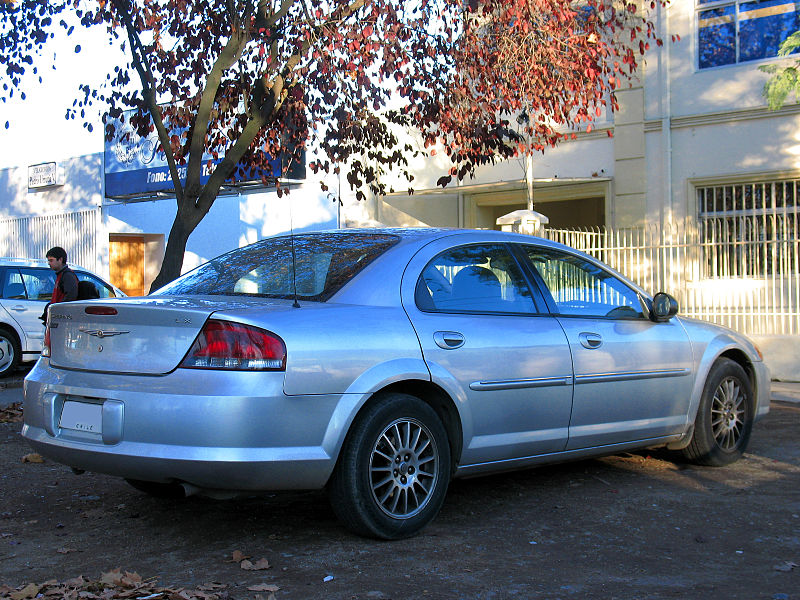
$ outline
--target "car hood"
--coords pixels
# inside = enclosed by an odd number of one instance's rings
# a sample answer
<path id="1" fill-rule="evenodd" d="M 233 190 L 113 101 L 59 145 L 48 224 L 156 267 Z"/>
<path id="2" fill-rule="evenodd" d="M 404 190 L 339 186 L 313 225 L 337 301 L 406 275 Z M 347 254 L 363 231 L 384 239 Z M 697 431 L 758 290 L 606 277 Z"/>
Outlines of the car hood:
<path id="1" fill-rule="evenodd" d="M 91 371 L 161 375 L 172 371 L 180 364 L 208 318 L 218 311 L 245 313 L 257 310 L 261 313 L 292 310 L 290 301 L 259 298 L 240 298 L 204 296 L 153 297 L 61 303 L 50 307 L 50 337 L 51 353 L 50 362 L 53 367 Z"/>

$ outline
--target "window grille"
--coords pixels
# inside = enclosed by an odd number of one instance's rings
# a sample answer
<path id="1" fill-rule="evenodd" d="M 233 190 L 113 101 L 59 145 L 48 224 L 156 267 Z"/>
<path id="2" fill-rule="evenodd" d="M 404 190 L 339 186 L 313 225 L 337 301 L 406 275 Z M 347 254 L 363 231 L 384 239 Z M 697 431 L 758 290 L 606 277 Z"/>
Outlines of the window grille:
<path id="1" fill-rule="evenodd" d="M 795 271 L 797 258 L 796 253 L 787 251 L 790 246 L 783 242 L 797 241 L 800 195 L 800 180 L 787 180 L 701 187 L 697 188 L 698 219 L 702 255 L 701 266 L 704 270 L 703 276 L 709 278 L 761 278 Z"/>

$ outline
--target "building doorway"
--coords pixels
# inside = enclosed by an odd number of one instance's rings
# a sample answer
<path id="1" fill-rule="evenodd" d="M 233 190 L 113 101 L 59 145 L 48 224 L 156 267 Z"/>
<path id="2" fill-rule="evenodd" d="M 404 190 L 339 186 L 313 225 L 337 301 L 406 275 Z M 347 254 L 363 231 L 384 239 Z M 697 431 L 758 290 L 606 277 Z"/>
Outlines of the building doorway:
<path id="1" fill-rule="evenodd" d="M 563 229 L 579 229 L 593 227 L 601 227 L 607 225 L 606 199 L 608 195 L 608 182 L 604 180 L 584 183 L 556 183 L 538 184 L 535 190 L 535 209 L 549 218 L 548 228 Z M 480 192 L 466 196 L 465 214 L 467 227 L 486 229 L 500 229 L 496 224 L 497 218 L 517 210 L 527 209 L 527 191 L 522 189 Z"/>
<path id="2" fill-rule="evenodd" d="M 148 294 L 150 286 L 158 272 L 163 258 L 164 246 L 164 234 L 142 234 L 138 235 L 122 234 L 109 234 L 109 269 L 110 281 L 129 296 L 142 296 Z"/>

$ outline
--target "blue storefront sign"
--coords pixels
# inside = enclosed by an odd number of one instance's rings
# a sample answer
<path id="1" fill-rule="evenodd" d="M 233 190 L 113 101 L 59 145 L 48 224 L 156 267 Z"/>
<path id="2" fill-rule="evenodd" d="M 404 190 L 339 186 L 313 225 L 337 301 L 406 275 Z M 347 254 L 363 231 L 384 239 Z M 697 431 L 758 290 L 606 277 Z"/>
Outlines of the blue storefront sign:
<path id="1" fill-rule="evenodd" d="M 113 139 L 105 142 L 105 195 L 110 198 L 131 198 L 142 195 L 146 196 L 162 192 L 169 193 L 175 191 L 164 154 L 160 147 L 157 134 L 154 130 L 146 137 L 141 137 L 129 123 L 129 119 L 136 111 L 126 111 L 123 121 L 107 118 L 107 123 L 113 123 L 115 131 Z M 281 158 L 274 158 L 269 161 L 270 168 L 268 172 L 247 172 L 245 177 L 237 176 L 235 181 L 258 181 L 277 178 L 282 175 Z M 201 171 L 201 183 L 206 183 L 217 164 L 223 160 L 224 153 L 216 160 L 208 153 L 203 156 Z M 178 171 L 181 182 L 185 184 L 187 166 L 178 166 Z"/>

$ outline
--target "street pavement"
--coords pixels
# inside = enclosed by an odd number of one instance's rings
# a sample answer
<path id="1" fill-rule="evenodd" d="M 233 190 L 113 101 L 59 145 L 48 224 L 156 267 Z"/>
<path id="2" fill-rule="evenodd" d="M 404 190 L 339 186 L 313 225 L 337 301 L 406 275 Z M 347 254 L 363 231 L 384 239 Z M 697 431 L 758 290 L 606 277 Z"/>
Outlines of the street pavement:
<path id="1" fill-rule="evenodd" d="M 0 379 L 0 407 L 4 407 L 17 402 L 21 402 L 23 398 L 22 389 L 24 377 L 27 373 L 27 368 L 12 376 L 5 379 Z M 800 403 L 800 382 L 771 381 L 771 399 L 775 401 Z"/>
<path id="2" fill-rule="evenodd" d="M 5 407 L 17 402 L 21 402 L 23 398 L 21 383 L 8 388 L 4 382 L 3 387 L 0 387 L 0 408 Z"/>

